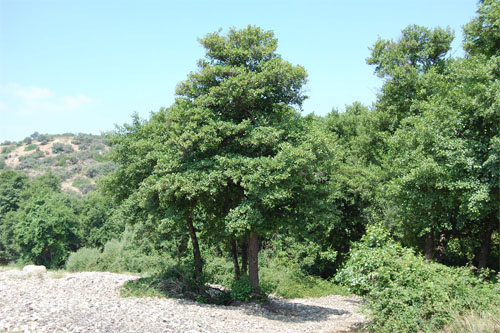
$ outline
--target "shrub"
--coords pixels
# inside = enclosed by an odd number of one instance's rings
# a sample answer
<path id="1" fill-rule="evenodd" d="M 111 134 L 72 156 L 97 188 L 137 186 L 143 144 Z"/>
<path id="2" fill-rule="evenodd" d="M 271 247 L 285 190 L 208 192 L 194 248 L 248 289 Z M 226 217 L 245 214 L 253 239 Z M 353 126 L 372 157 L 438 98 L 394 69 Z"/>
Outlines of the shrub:
<path id="1" fill-rule="evenodd" d="M 15 147 L 17 146 L 6 146 L 8 147 L 3 147 L 2 150 L 2 154 L 8 154 L 17 148 Z"/>
<path id="2" fill-rule="evenodd" d="M 6 163 L 5 162 L 5 161 L 0 159 L 0 170 L 6 169 L 7 167 Z"/>
<path id="3" fill-rule="evenodd" d="M 45 185 L 41 184 L 36 187 L 33 185 L 31 196 L 16 213 L 17 221 L 15 231 L 15 242 L 19 247 L 21 257 L 24 261 L 44 265 L 48 267 L 59 267 L 64 264 L 69 255 L 71 250 L 75 249 L 79 241 L 78 228 L 78 221 L 73 208 L 73 204 L 68 196 L 61 193 L 51 193 L 49 188 L 50 184 Z M 39 177 L 39 182 L 51 180 Z M 61 183 L 53 185 L 54 187 Z"/>
<path id="4" fill-rule="evenodd" d="M 44 145 L 53 140 L 53 136 L 46 134 L 41 134 L 38 136 L 38 140 L 39 140 L 41 145 Z"/>
<path id="5" fill-rule="evenodd" d="M 204 273 L 211 284 L 215 284 L 220 285 L 226 287 L 230 287 L 234 279 L 234 267 L 232 261 L 224 257 L 220 257 L 214 255 L 207 260 L 204 266 Z"/>
<path id="6" fill-rule="evenodd" d="M 66 153 L 70 153 L 74 151 L 72 146 L 68 144 L 64 144 L 59 142 L 57 142 L 53 144 L 52 148 L 52 152 L 55 154 L 64 152 Z"/>
<path id="7" fill-rule="evenodd" d="M 34 169 L 40 165 L 39 161 L 30 154 L 30 155 L 21 156 L 19 159 L 20 162 L 16 167 L 17 170 L 32 169 Z"/>
<path id="8" fill-rule="evenodd" d="M 391 240 L 388 233 L 379 227 L 369 227 L 366 235 L 354 246 L 344 267 L 337 275 L 337 281 L 344 283 L 351 291 L 368 297 L 367 307 L 373 322 L 373 330 L 380 332 L 393 332 L 397 331 L 412 332 L 434 332 L 451 322 L 454 317 L 473 311 L 482 312 L 500 306 L 500 295 L 495 290 L 492 284 L 485 282 L 473 275 L 469 268 L 452 268 L 440 264 L 427 262 L 412 251 Z"/>
<path id="9" fill-rule="evenodd" d="M 279 296 L 287 298 L 319 297 L 334 294 L 338 294 L 345 295 L 349 294 L 345 287 L 340 286 L 333 281 L 324 279 L 320 277 L 306 274 L 300 268 L 299 264 L 283 258 L 266 258 L 264 251 L 263 259 L 259 259 L 262 264 L 261 275 L 261 283 L 263 291 L 267 293 L 273 293 Z"/>
<path id="10" fill-rule="evenodd" d="M 98 136 L 93 135 L 89 134 L 80 133 L 72 139 L 71 143 L 78 145 L 80 150 L 85 150 L 89 148 L 93 143 L 100 140 L 100 137 Z"/>
<path id="11" fill-rule="evenodd" d="M 36 144 L 28 144 L 24 149 L 24 151 L 29 151 L 34 150 L 39 147 L 38 146 L 37 144 Z"/>
<path id="12" fill-rule="evenodd" d="M 159 254 L 155 252 L 146 253 L 137 247 L 134 242 L 134 234 L 129 231 L 125 231 L 122 235 L 120 239 L 112 239 L 106 243 L 102 252 L 93 248 L 83 248 L 72 254 L 66 263 L 66 268 L 70 267 L 74 271 L 105 271 L 119 273 L 127 272 L 142 273 L 157 273 L 163 270 L 167 264 L 171 263 L 171 259 L 167 256 Z"/>
<path id="13" fill-rule="evenodd" d="M 101 253 L 99 249 L 93 248 L 82 248 L 75 252 L 71 253 L 68 258 L 66 264 L 66 269 L 71 272 L 94 271 L 100 271 L 99 261 Z"/>
<path id="14" fill-rule="evenodd" d="M 230 296 L 232 300 L 244 302 L 248 302 L 252 299 L 255 292 L 249 282 L 249 279 L 247 275 L 242 275 L 239 280 L 234 280 L 231 286 Z"/>
<path id="15" fill-rule="evenodd" d="M 72 186 L 77 188 L 84 194 L 86 194 L 96 189 L 96 185 L 92 183 L 91 182 L 91 181 L 86 178 L 80 177 L 78 177 L 73 181 Z"/>

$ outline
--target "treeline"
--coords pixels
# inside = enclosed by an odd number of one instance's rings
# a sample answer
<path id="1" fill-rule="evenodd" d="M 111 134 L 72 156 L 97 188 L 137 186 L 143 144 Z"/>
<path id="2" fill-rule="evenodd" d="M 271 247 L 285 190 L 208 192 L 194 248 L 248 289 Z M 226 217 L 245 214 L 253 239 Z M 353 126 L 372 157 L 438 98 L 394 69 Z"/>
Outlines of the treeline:
<path id="1" fill-rule="evenodd" d="M 500 2 L 489 0 L 481 1 L 477 16 L 464 27 L 464 58 L 449 55 L 454 34 L 449 29 L 408 26 L 397 39 L 376 41 L 367 60 L 384 82 L 375 104 L 369 107 L 354 102 L 343 112 L 333 111 L 325 117 L 300 115 L 307 73 L 303 67 L 290 64 L 276 53 L 277 40 L 272 33 L 254 26 L 209 34 L 200 40 L 207 56 L 198 62 L 198 68 L 177 86 L 175 103 L 142 120 L 135 116 L 132 122 L 107 135 L 112 148 L 110 157 L 118 168 L 100 181 L 98 190 L 79 200 L 60 192 L 57 178 L 50 174 L 30 179 L 13 170 L 0 173 L 1 254 L 3 262 L 20 259 L 55 267 L 63 265 L 70 252 L 81 249 L 67 261 L 73 267 L 99 267 L 104 270 L 116 264 L 124 270 L 165 270 L 169 264 L 177 267 L 176 276 L 190 275 L 195 282 L 222 275 L 213 267 L 216 261 L 239 282 L 247 279 L 250 293 L 279 285 L 267 272 L 292 267 L 300 277 L 317 276 L 336 279 L 358 294 L 369 295 L 374 312 L 374 327 L 378 330 L 432 331 L 449 323 L 454 314 L 487 309 L 487 303 L 498 304 L 498 292 L 482 282 L 485 277 L 495 279 L 494 272 L 499 270 L 500 144 Z M 270 264 L 270 258 L 279 258 L 281 267 Z M 467 268 L 449 267 L 477 267 L 475 274 Z M 134 257 L 146 263 L 143 267 Z"/>
<path id="2" fill-rule="evenodd" d="M 110 219 L 112 206 L 98 192 L 94 192 L 83 198 L 63 192 L 61 188 L 61 179 L 50 172 L 30 179 L 24 172 L 13 170 L 0 172 L 0 263 L 5 264 L 18 261 L 45 265 L 50 268 L 57 268 L 64 265 L 70 253 L 82 247 L 99 247 L 113 237 L 119 237 L 123 229 Z"/>

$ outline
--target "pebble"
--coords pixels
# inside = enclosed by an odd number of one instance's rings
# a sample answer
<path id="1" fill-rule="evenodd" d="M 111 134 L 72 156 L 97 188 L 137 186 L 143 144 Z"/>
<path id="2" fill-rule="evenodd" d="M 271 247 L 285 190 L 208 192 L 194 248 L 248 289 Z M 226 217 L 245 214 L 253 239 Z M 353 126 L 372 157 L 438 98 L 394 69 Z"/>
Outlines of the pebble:
<path id="1" fill-rule="evenodd" d="M 362 300 L 356 297 L 346 297 L 334 295 L 319 298 L 297 299 L 285 299 L 271 296 L 269 304 L 263 305 L 252 304 L 236 306 L 217 306 L 197 303 L 193 301 L 164 298 L 120 298 L 119 289 L 126 281 L 139 278 L 137 276 L 100 272 L 87 272 L 68 274 L 64 277 L 55 279 L 50 278 L 24 277 L 15 270 L 0 272 L 0 332 L 177 332 L 348 332 L 368 321 L 359 311 Z"/>

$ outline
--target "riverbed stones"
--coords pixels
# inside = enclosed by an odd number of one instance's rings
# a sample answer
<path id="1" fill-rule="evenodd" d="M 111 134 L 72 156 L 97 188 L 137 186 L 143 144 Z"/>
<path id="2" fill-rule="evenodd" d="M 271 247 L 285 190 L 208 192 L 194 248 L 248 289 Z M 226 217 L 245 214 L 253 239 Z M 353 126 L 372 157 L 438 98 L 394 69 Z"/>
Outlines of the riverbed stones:
<path id="1" fill-rule="evenodd" d="M 41 278 L 34 276 L 21 278 L 11 271 L 0 271 L 0 331 L 15 332 L 19 331 L 26 332 L 347 332 L 367 321 L 359 312 L 360 299 L 356 297 L 345 297 L 333 295 L 319 298 L 299 299 L 285 299 L 272 297 L 268 305 L 249 304 L 238 306 L 221 306 L 202 304 L 186 300 L 151 297 L 147 298 L 120 298 L 118 289 L 128 280 L 137 279 L 137 276 L 99 272 L 90 272 L 67 274 L 53 278 Z"/>

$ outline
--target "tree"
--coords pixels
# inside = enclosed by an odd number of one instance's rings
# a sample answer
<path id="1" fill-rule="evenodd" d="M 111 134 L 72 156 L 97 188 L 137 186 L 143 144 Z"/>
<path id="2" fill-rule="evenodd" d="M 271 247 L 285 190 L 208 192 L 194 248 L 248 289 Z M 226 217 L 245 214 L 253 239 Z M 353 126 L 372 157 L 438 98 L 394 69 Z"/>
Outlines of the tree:
<path id="1" fill-rule="evenodd" d="M 115 160 L 120 166 L 113 179 L 115 195 L 122 203 L 133 202 L 129 207 L 138 207 L 160 218 L 162 226 L 185 225 L 191 238 L 197 275 L 202 273 L 202 262 L 198 244 L 199 234 L 207 240 L 228 242 L 232 239 L 243 243 L 248 236 L 250 284 L 258 290 L 258 263 L 259 237 L 267 235 L 284 225 L 300 223 L 300 207 L 311 202 L 314 190 L 321 188 L 318 173 L 323 166 L 328 171 L 325 161 L 331 152 L 324 138 L 307 135 L 307 121 L 301 118 L 297 111 L 305 98 L 301 90 L 306 78 L 306 71 L 300 66 L 293 66 L 276 54 L 277 42 L 272 33 L 253 26 L 240 30 L 232 29 L 224 36 L 220 32 L 209 34 L 200 40 L 206 51 L 206 58 L 199 61 L 197 71 L 190 74 L 187 80 L 177 86 L 177 101 L 169 108 L 152 115 L 151 120 L 145 122 L 135 119 L 133 124 L 126 126 L 110 141 L 116 145 Z"/>
<path id="2" fill-rule="evenodd" d="M 424 99 L 433 94 L 421 79 L 422 75 L 430 70 L 439 71 L 443 69 L 446 64 L 445 56 L 450 49 L 453 38 L 452 30 L 439 28 L 431 29 L 416 25 L 411 25 L 402 30 L 402 34 L 398 40 L 378 40 L 371 49 L 371 56 L 367 59 L 367 63 L 375 66 L 375 73 L 385 80 L 381 93 L 378 97 L 377 106 L 378 110 L 389 116 L 387 129 L 392 133 L 398 128 L 401 121 L 408 116 L 418 115 L 420 111 L 413 106 L 413 101 Z"/>
<path id="3" fill-rule="evenodd" d="M 68 196 L 62 193 L 48 192 L 42 190 L 33 192 L 31 197 L 23 203 L 22 207 L 16 213 L 16 228 L 14 232 L 14 238 L 16 243 L 19 247 L 21 258 L 26 261 L 44 265 L 48 267 L 59 267 L 64 264 L 71 251 L 76 251 L 79 245 L 80 236 L 78 230 L 78 218 L 72 205 L 71 200 Z"/>
<path id="4" fill-rule="evenodd" d="M 13 215 L 19 208 L 22 190 L 27 186 L 28 178 L 23 172 L 11 170 L 0 172 L 0 263 L 7 263 L 17 257 L 17 251 L 13 239 L 13 233 L 15 229 L 15 223 L 13 223 Z"/>
<path id="5" fill-rule="evenodd" d="M 477 11 L 479 15 L 472 19 L 464 28 L 464 34 L 465 38 L 464 43 L 464 48 L 467 52 L 469 56 L 475 56 L 482 55 L 487 57 L 498 56 L 500 55 L 500 2 L 497 0 L 482 0 Z"/>
<path id="6" fill-rule="evenodd" d="M 460 239 L 471 238 L 479 242 L 476 257 L 476 265 L 481 268 L 486 266 L 492 234 L 498 226 L 499 186 L 498 134 L 500 130 L 499 83 L 499 58 L 491 52 L 496 42 L 490 37 L 493 30 L 487 22 L 494 16 L 487 10 L 498 11 L 498 5 L 486 0 L 480 7 L 481 15 L 466 26 L 466 48 L 469 52 L 466 59 L 450 59 L 444 66 L 427 71 L 420 77 L 421 89 L 433 93 L 411 100 L 410 108 L 419 111 L 417 115 L 406 117 L 391 139 L 388 165 L 394 172 L 389 193 L 398 208 L 402 230 L 414 237 L 425 236 L 424 253 L 428 259 L 433 258 L 436 249 L 438 260 L 442 259 L 445 247 L 450 238 Z M 478 22 L 484 22 L 478 25 L 485 31 L 477 30 Z"/>

